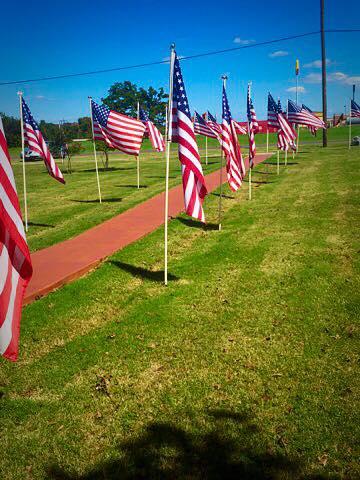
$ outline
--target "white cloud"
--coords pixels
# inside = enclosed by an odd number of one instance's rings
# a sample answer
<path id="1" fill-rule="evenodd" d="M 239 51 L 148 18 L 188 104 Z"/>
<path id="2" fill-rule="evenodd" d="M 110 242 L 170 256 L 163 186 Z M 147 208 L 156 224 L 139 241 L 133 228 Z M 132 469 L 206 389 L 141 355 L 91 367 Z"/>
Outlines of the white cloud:
<path id="1" fill-rule="evenodd" d="M 280 50 L 273 52 L 269 54 L 270 59 L 271 58 L 274 58 L 288 56 L 289 54 L 289 52 L 281 50 Z"/>
<path id="2" fill-rule="evenodd" d="M 321 74 L 317 73 L 310 73 L 304 77 L 304 81 L 307 83 L 321 83 L 322 79 L 322 78 Z"/>
<path id="3" fill-rule="evenodd" d="M 342 72 L 334 72 L 329 74 L 328 74 L 327 78 L 331 83 L 331 81 L 340 82 L 345 82 L 348 77 L 348 75 L 347 75 Z"/>
<path id="4" fill-rule="evenodd" d="M 322 61 L 320 60 L 314 60 L 314 61 L 303 65 L 303 67 L 308 68 L 321 68 L 322 66 Z M 326 61 L 326 66 L 333 65 L 337 62 L 331 61 L 331 60 L 327 58 Z"/>
<path id="5" fill-rule="evenodd" d="M 36 95 L 35 98 L 39 100 L 42 100 L 47 98 L 43 95 Z"/>
<path id="6" fill-rule="evenodd" d="M 302 86 L 298 86 L 298 92 L 301 93 L 306 93 L 306 89 Z M 290 92 L 296 92 L 296 88 L 294 85 L 294 87 L 290 87 L 285 91 Z"/>
<path id="7" fill-rule="evenodd" d="M 243 39 L 238 36 L 237 36 L 233 39 L 233 43 L 241 45 L 248 45 L 255 42 L 255 40 L 251 39 Z"/>

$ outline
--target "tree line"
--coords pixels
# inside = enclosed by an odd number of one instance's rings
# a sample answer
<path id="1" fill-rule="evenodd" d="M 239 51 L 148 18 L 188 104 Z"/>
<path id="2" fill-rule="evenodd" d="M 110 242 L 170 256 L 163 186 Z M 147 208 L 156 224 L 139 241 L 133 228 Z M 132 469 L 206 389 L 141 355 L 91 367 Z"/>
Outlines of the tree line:
<path id="1" fill-rule="evenodd" d="M 150 86 L 147 90 L 128 81 L 114 83 L 109 89 L 107 96 L 100 100 L 111 109 L 123 113 L 132 117 L 136 117 L 137 111 L 137 103 L 139 102 L 141 106 L 148 114 L 150 119 L 159 126 L 164 126 L 165 122 L 165 109 L 168 96 L 162 88 L 156 89 Z M 77 138 L 84 139 L 92 137 L 90 116 L 78 118 L 77 122 L 65 122 L 53 123 L 42 120 L 39 122 L 39 127 L 45 138 L 53 145 L 60 148 L 64 143 L 68 143 Z M 21 134 L 20 119 L 0 112 L 2 119 L 7 140 L 9 147 L 21 147 Z"/>

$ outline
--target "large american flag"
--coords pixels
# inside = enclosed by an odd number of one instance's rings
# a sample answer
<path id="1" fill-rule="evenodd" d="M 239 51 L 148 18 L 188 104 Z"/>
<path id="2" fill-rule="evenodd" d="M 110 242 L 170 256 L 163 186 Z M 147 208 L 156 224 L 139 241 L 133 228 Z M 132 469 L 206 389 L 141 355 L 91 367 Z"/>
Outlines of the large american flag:
<path id="1" fill-rule="evenodd" d="M 182 74 L 178 57 L 175 52 L 174 59 L 173 72 L 172 123 L 172 141 L 178 143 L 178 153 L 179 159 L 182 165 L 182 177 L 184 196 L 185 210 L 188 215 L 205 223 L 205 217 L 202 204 L 207 192 L 199 154 L 195 136 L 194 129 Z"/>
<path id="2" fill-rule="evenodd" d="M 208 125 L 204 119 L 199 113 L 195 111 L 194 114 L 194 130 L 195 134 L 197 134 L 212 138 L 218 138 L 218 136 L 216 132 Z"/>
<path id="3" fill-rule="evenodd" d="M 353 100 L 351 100 L 351 117 L 360 117 L 360 106 Z"/>
<path id="4" fill-rule="evenodd" d="M 135 156 L 139 155 L 143 137 L 146 128 L 142 121 L 135 119 L 111 110 L 104 104 L 99 105 L 91 99 L 94 135 L 94 140 L 103 141 L 111 148 L 117 149 L 124 153 Z"/>
<path id="5" fill-rule="evenodd" d="M 221 144 L 223 152 L 227 162 L 226 165 L 228 181 L 230 187 L 234 192 L 241 186 L 243 177 L 245 176 L 245 167 L 242 156 L 234 122 L 232 118 L 226 93 L 225 87 L 223 84 L 222 99 L 222 119 Z"/>
<path id="6" fill-rule="evenodd" d="M 256 154 L 255 134 L 257 133 L 259 126 L 256 117 L 255 111 L 251 97 L 250 88 L 251 88 L 249 83 L 247 93 L 247 114 L 248 126 L 249 148 L 249 168 L 253 168 L 254 164 L 253 160 Z"/>
<path id="7" fill-rule="evenodd" d="M 139 117 L 141 121 L 142 121 L 146 128 L 145 132 L 149 137 L 152 145 L 155 150 L 162 153 L 165 149 L 165 143 L 163 137 L 161 133 L 151 120 L 150 122 L 148 115 L 140 106 L 139 111 Z"/>
<path id="8" fill-rule="evenodd" d="M 308 126 L 308 128 L 313 135 L 315 136 L 318 129 L 319 128 L 325 128 L 325 123 L 315 115 L 313 111 L 309 108 L 306 105 L 302 104 L 302 109 L 306 111 L 315 117 L 315 119 L 321 120 L 321 127 L 313 126 Z"/>
<path id="9" fill-rule="evenodd" d="M 210 128 L 216 132 L 220 135 L 221 133 L 221 128 L 222 130 L 221 124 L 217 123 L 217 121 L 215 117 L 208 111 L 207 112 L 207 123 L 210 127 Z"/>
<path id="10" fill-rule="evenodd" d="M 59 168 L 55 162 L 47 144 L 39 128 L 30 111 L 28 106 L 22 97 L 22 115 L 24 126 L 24 140 L 30 150 L 38 155 L 43 159 L 48 172 L 55 179 L 64 184 L 65 182 L 63 175 Z"/>
<path id="11" fill-rule="evenodd" d="M 32 274 L 32 268 L 29 250 L 27 245 L 18 198 L 11 164 L 1 118 L 0 116 L 0 354 L 13 361 L 17 361 L 22 302 L 25 291 Z"/>
<path id="12" fill-rule="evenodd" d="M 325 128 L 325 125 L 323 121 L 312 113 L 311 110 L 306 107 L 297 105 L 296 103 L 291 100 L 288 100 L 288 119 L 290 123 L 304 125 L 310 127 L 321 128 Z"/>

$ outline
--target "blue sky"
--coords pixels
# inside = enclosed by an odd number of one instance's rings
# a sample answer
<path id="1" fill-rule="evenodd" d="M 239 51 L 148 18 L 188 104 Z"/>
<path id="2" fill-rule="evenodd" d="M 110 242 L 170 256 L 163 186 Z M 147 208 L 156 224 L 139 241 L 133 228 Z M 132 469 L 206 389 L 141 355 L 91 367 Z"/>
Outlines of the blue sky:
<path id="1" fill-rule="evenodd" d="M 185 1 L 181 4 L 142 0 L 135 2 L 122 1 L 92 2 L 88 0 L 40 1 L 29 2 L 21 0 L 17 2 L 6 2 L 2 7 L 3 22 L 0 49 L 1 63 L 0 82 L 108 68 L 160 60 L 169 56 L 169 44 L 174 41 L 179 55 L 187 55 L 248 44 L 319 29 L 319 1 L 290 2 L 282 0 L 274 2 L 262 1 Z M 299 82 L 301 93 L 299 99 L 314 110 L 321 109 L 320 60 L 320 41 L 318 35 L 209 57 L 182 61 L 183 74 L 191 108 L 201 111 L 207 109 L 219 115 L 221 108 L 221 74 L 228 73 L 228 92 L 231 110 L 235 118 L 245 119 L 246 83 L 252 80 L 254 102 L 258 117 L 265 118 L 267 91 L 284 102 L 296 94 L 286 91 L 295 85 L 294 66 L 296 57 L 300 59 L 301 71 Z M 16 93 L 20 87 L 36 119 L 55 121 L 63 119 L 71 121 L 88 114 L 88 94 L 97 99 L 105 95 L 110 85 L 116 81 L 130 80 L 141 86 L 167 87 L 169 65 L 155 66 L 83 77 L 0 87 L 0 111 L 18 116 L 18 101 Z M 349 101 L 352 83 L 357 83 L 357 99 L 360 100 L 360 59 L 359 55 L 360 33 L 327 34 L 328 82 L 328 114 L 341 112 Z M 326 0 L 326 28 L 360 28 L 360 2 L 356 0 L 339 1 Z"/>

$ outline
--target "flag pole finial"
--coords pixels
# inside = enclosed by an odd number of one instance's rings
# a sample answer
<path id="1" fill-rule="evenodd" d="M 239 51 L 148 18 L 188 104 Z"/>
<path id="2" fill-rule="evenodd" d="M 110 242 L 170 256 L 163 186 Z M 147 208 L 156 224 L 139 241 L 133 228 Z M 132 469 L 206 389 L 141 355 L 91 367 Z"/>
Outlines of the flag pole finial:
<path id="1" fill-rule="evenodd" d="M 17 96 L 18 94 L 21 98 L 23 94 L 23 93 L 20 89 L 17 93 Z"/>
<path id="2" fill-rule="evenodd" d="M 170 50 L 175 50 L 175 43 L 173 43 L 175 42 L 171 43 L 170 48 Z"/>

